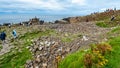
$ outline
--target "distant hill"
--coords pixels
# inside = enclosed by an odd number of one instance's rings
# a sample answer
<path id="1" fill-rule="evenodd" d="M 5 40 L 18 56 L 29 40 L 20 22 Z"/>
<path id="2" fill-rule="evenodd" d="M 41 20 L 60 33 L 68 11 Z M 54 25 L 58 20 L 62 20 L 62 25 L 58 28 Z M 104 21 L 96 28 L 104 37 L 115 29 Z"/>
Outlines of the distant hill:
<path id="1" fill-rule="evenodd" d="M 119 23 L 120 19 L 120 10 L 117 10 L 109 9 L 103 12 L 102 12 L 98 13 L 100 12 L 92 13 L 89 15 L 84 16 L 72 17 L 65 18 L 62 20 L 64 20 L 70 23 L 84 22 L 93 21 L 105 21 L 106 23 L 111 22 Z M 112 21 L 110 21 L 112 17 L 113 16 L 116 18 Z"/>

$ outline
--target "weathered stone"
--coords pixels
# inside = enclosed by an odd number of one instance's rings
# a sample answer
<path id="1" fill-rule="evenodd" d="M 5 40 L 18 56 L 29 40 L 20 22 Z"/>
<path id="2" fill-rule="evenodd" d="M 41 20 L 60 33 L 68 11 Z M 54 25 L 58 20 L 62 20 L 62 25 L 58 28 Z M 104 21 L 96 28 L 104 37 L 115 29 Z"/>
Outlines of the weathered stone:
<path id="1" fill-rule="evenodd" d="M 68 24 L 70 23 L 64 20 L 56 20 L 55 23 L 58 24 Z"/>
<path id="2" fill-rule="evenodd" d="M 40 46 L 39 49 L 40 51 L 43 50 L 43 46 Z"/>
<path id="3" fill-rule="evenodd" d="M 37 63 L 41 62 L 40 57 L 40 56 L 39 54 L 35 60 Z"/>
<path id="4" fill-rule="evenodd" d="M 27 64 L 31 63 L 31 60 L 27 60 L 26 62 Z"/>
<path id="5" fill-rule="evenodd" d="M 34 45 L 34 49 L 37 49 L 39 46 L 38 45 Z"/>
<path id="6" fill-rule="evenodd" d="M 82 40 L 85 41 L 87 41 L 89 39 L 85 36 L 83 36 Z"/>
<path id="7" fill-rule="evenodd" d="M 70 52 L 71 49 L 68 47 L 67 49 L 66 47 L 66 52 Z"/>
<path id="8" fill-rule="evenodd" d="M 43 64 L 43 68 L 47 68 L 47 63 L 43 63 L 42 66 Z"/>
<path id="9" fill-rule="evenodd" d="M 66 18 L 62 19 L 65 20 L 69 22 L 70 23 L 76 23 L 80 21 L 75 17 L 68 17 L 70 18 Z"/>
<path id="10" fill-rule="evenodd" d="M 44 45 L 44 43 L 42 42 L 39 43 L 42 45 Z"/>

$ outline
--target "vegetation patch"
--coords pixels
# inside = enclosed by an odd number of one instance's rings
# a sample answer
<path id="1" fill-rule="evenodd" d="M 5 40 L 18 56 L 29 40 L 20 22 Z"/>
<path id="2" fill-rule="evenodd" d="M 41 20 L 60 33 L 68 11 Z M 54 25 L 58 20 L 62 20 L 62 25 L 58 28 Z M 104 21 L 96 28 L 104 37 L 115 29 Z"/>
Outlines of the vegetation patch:
<path id="1" fill-rule="evenodd" d="M 120 57 L 119 59 L 120 55 L 120 36 L 115 38 L 114 38 L 109 41 L 110 45 L 112 45 L 113 49 L 113 52 L 112 50 L 111 54 L 106 55 L 106 57 L 108 60 L 109 61 L 105 67 L 106 68 L 120 68 Z"/>
<path id="2" fill-rule="evenodd" d="M 114 33 L 120 31 L 120 26 L 117 27 L 110 32 Z"/>
<path id="3" fill-rule="evenodd" d="M 25 49 L 21 50 L 21 52 L 17 50 L 13 50 L 10 52 L 0 57 L 0 68 L 24 68 L 24 65 L 28 59 L 32 59 L 32 55 L 31 54 L 28 50 L 24 48 Z"/>
<path id="4" fill-rule="evenodd" d="M 65 67 L 70 68 L 99 68 L 103 67 L 107 64 L 108 60 L 107 60 L 105 55 L 110 54 L 112 50 L 112 49 L 111 45 L 104 43 L 102 44 L 100 44 L 92 45 L 90 50 L 86 50 L 77 52 L 69 55 L 59 64 L 59 68 L 67 68 Z"/>
<path id="5" fill-rule="evenodd" d="M 0 52 L 2 48 L 3 48 L 1 44 L 0 47 Z"/>
<path id="6" fill-rule="evenodd" d="M 78 52 L 71 54 L 67 55 L 67 56 L 64 60 L 60 62 L 59 67 L 60 68 L 79 68 L 82 67 L 80 68 L 84 67 L 84 63 L 82 62 L 83 60 L 83 55 L 86 53 L 83 51 L 78 51 Z"/>
<path id="7" fill-rule="evenodd" d="M 62 42 L 71 42 L 72 40 L 72 39 L 68 37 L 64 37 L 63 39 L 62 37 Z"/>
<path id="8" fill-rule="evenodd" d="M 97 24 L 96 25 L 100 27 L 109 27 L 108 24 L 103 21 L 99 21 L 95 23 Z"/>
<path id="9" fill-rule="evenodd" d="M 32 55 L 30 51 L 28 51 L 30 50 L 26 48 L 31 44 L 32 44 L 32 41 L 31 40 L 35 39 L 42 36 L 50 35 L 52 35 L 50 34 L 55 32 L 52 30 L 48 30 L 44 31 L 36 31 L 29 33 L 29 32 L 24 34 L 23 36 L 18 37 L 18 39 L 17 39 L 12 42 L 13 44 L 14 46 L 15 44 L 15 48 L 11 50 L 11 52 L 4 54 L 6 55 L 0 56 L 0 68 L 24 68 L 24 66 L 27 60 L 32 59 Z"/>

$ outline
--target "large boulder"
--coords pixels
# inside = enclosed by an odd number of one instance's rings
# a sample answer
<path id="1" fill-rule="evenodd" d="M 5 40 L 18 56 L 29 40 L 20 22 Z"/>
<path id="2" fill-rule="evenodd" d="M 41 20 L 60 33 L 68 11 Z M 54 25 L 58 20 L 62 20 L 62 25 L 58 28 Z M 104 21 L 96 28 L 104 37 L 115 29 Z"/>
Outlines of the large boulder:
<path id="1" fill-rule="evenodd" d="M 75 23 L 79 22 L 78 17 L 70 17 L 62 19 L 70 23 Z"/>
<path id="2" fill-rule="evenodd" d="M 69 24 L 69 22 L 65 20 L 57 20 L 56 19 L 55 24 Z"/>

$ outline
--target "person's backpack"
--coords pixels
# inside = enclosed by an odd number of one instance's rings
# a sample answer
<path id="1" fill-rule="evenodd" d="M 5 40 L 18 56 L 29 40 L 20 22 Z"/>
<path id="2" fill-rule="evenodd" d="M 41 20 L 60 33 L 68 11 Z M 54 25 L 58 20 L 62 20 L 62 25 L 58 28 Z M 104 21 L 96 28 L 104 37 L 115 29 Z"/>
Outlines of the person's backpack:
<path id="1" fill-rule="evenodd" d="M 12 34 L 14 35 L 15 33 L 13 30 Z"/>

